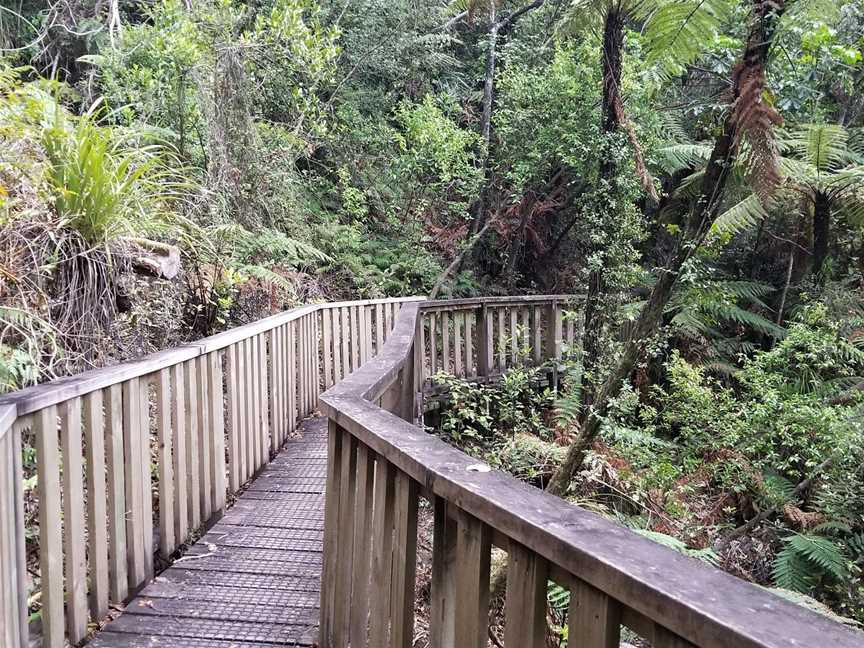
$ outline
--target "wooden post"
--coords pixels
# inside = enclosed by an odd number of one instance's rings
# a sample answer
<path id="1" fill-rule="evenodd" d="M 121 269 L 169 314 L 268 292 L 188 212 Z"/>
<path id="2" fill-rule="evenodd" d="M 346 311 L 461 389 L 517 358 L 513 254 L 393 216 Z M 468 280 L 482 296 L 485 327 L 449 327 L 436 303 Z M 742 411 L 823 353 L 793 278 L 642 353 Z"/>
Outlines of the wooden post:
<path id="1" fill-rule="evenodd" d="M 558 303 L 554 300 L 546 307 L 546 320 L 545 341 L 546 345 L 544 354 L 545 360 L 557 360 L 561 358 L 562 327 L 562 314 Z"/>
<path id="2" fill-rule="evenodd" d="M 492 355 L 492 343 L 491 316 L 485 303 L 475 310 L 475 317 L 477 325 L 477 350 L 478 356 L 477 371 L 480 376 L 487 376 L 491 373 Z"/>

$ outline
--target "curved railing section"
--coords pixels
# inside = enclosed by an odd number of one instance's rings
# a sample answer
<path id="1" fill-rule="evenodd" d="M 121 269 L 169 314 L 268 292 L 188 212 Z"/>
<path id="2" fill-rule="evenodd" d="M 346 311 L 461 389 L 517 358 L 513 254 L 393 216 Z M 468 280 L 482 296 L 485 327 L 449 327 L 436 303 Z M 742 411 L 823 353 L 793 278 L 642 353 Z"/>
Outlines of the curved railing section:
<path id="1" fill-rule="evenodd" d="M 110 367 L 90 371 L 0 397 L 0 646 L 12 648 L 28 647 L 29 633 L 27 570 L 34 563 L 26 557 L 26 531 L 38 532 L 38 586 L 30 600 L 38 602 L 43 647 L 52 648 L 81 643 L 88 631 L 88 623 L 104 620 L 110 604 L 122 604 L 154 576 L 154 559 L 167 559 L 200 527 L 214 522 L 224 511 L 227 498 L 257 473 L 297 427 L 298 421 L 315 410 L 319 393 L 356 369 L 384 347 L 400 308 L 416 299 L 408 298 L 319 304 L 300 307 L 190 344 Z M 34 476 L 37 484 L 38 528 L 25 530 L 23 481 Z M 35 473 L 21 461 L 24 445 L 35 448 Z"/>
<path id="2" fill-rule="evenodd" d="M 483 376 L 505 368 L 515 355 L 508 330 L 530 339 L 530 359 L 539 362 L 556 358 L 569 337 L 566 297 L 405 303 L 389 340 L 375 357 L 321 396 L 321 404 L 329 419 L 329 438 L 320 634 L 321 648 L 366 647 L 408 648 L 413 644 L 419 500 L 427 499 L 434 513 L 429 631 L 432 648 L 487 646 L 491 550 L 494 545 L 509 554 L 503 645 L 515 648 L 545 647 L 547 582 L 553 581 L 570 590 L 568 645 L 583 648 L 617 648 L 623 625 L 649 641 L 656 648 L 699 646 L 715 648 L 812 646 L 861 647 L 862 635 L 836 622 L 644 538 L 622 527 L 485 466 L 416 426 L 425 379 L 438 368 Z"/>

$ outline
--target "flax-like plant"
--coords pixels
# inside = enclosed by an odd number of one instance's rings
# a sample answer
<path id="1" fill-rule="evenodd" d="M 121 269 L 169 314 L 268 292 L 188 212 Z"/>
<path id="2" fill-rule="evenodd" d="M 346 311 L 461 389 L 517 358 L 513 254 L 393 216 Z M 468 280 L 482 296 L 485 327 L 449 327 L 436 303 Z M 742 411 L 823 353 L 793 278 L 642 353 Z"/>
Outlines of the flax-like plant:
<path id="1" fill-rule="evenodd" d="M 180 178 L 177 161 L 169 148 L 161 144 L 141 144 L 137 135 L 98 125 L 97 118 L 103 112 L 98 101 L 80 118 L 71 118 L 64 114 L 60 105 L 56 106 L 54 121 L 43 130 L 41 138 L 49 163 L 45 177 L 54 194 L 54 206 L 64 225 L 78 232 L 87 243 L 93 246 L 103 246 L 123 236 L 144 234 L 160 229 L 173 217 L 167 209 L 169 204 L 181 198 L 191 186 Z"/>

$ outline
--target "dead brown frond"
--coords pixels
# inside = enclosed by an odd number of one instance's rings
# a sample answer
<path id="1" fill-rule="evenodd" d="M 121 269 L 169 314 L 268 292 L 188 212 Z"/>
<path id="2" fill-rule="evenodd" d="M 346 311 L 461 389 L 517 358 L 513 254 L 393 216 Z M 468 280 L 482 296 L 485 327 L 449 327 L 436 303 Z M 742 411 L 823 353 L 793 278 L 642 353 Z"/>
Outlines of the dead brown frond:
<path id="1" fill-rule="evenodd" d="M 776 189 L 780 185 L 779 156 L 774 127 L 782 125 L 783 120 L 776 108 L 770 103 L 766 85 L 765 72 L 761 50 L 765 46 L 763 27 L 767 16 L 781 12 L 785 0 L 757 0 L 747 51 L 742 61 L 733 72 L 733 84 L 736 94 L 732 108 L 732 114 L 735 130 L 734 146 L 743 150 L 748 182 L 763 203 L 769 203 Z"/>

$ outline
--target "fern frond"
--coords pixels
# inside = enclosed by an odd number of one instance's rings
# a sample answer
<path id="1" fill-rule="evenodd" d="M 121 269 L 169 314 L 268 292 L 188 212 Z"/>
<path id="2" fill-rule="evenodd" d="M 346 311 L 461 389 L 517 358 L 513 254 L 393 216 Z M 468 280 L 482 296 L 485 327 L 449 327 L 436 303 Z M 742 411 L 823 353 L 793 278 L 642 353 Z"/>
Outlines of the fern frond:
<path id="1" fill-rule="evenodd" d="M 787 544 L 775 557 L 772 574 L 775 586 L 787 590 L 803 593 L 810 591 L 814 586 L 818 574 L 813 567 L 795 548 Z"/>
<path id="2" fill-rule="evenodd" d="M 678 143 L 663 147 L 655 151 L 659 158 L 658 163 L 664 172 L 671 174 L 686 169 L 700 167 L 705 164 L 710 156 L 711 150 L 710 146 L 702 143 Z"/>
<path id="3" fill-rule="evenodd" d="M 825 173 L 839 169 L 848 161 L 848 131 L 840 125 L 815 123 L 802 125 L 790 132 L 784 141 L 799 160 L 805 161 L 820 173 Z"/>
<path id="4" fill-rule="evenodd" d="M 831 539 L 815 535 L 796 534 L 783 540 L 799 554 L 818 567 L 825 573 L 839 580 L 843 579 L 847 575 L 846 560 L 840 549 Z"/>
<path id="5" fill-rule="evenodd" d="M 633 529 L 634 532 L 685 555 L 695 558 L 716 566 L 720 560 L 717 555 L 711 548 L 699 549 L 691 549 L 682 541 L 670 535 L 645 529 Z"/>
<path id="6" fill-rule="evenodd" d="M 761 201 L 757 195 L 751 194 L 719 215 L 712 226 L 712 232 L 716 234 L 736 234 L 755 225 L 762 220 L 767 217 L 767 213 Z"/>
<path id="7" fill-rule="evenodd" d="M 639 7 L 649 7 L 655 5 L 645 21 L 643 32 L 647 40 L 647 53 L 646 62 L 650 65 L 657 65 L 668 77 L 680 74 L 686 66 L 694 62 L 715 39 L 721 24 L 730 15 L 731 5 L 727 0 L 676 0 L 671 2 L 651 3 L 641 3 Z"/>

